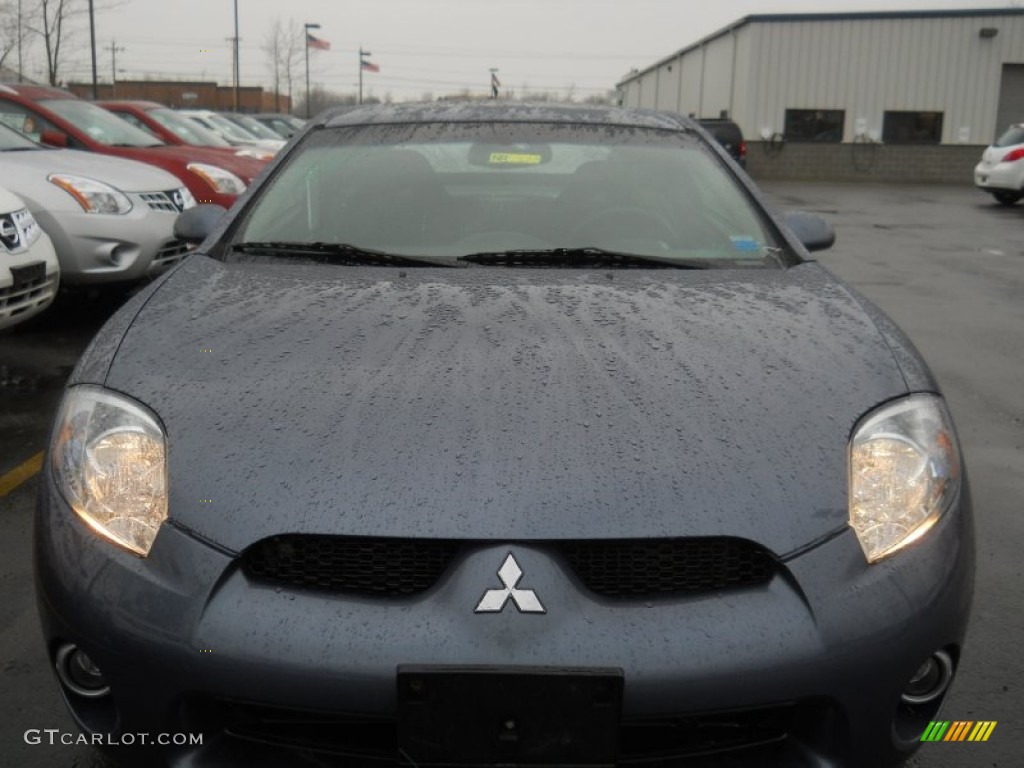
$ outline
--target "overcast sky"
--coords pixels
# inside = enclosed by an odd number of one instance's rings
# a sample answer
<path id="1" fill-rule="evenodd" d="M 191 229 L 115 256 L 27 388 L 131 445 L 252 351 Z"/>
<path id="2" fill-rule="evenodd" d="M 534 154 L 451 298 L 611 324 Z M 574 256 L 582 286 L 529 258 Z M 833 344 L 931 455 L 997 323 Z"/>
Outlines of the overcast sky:
<path id="1" fill-rule="evenodd" d="M 269 85 L 268 56 L 261 50 L 273 20 L 320 23 L 316 34 L 331 44 L 331 51 L 311 51 L 312 81 L 334 91 L 353 91 L 358 78 L 357 51 L 360 45 L 370 52 L 381 73 L 363 75 L 366 92 L 400 101 L 462 90 L 487 91 L 490 67 L 497 67 L 503 89 L 550 90 L 562 96 L 571 85 L 577 98 L 611 89 L 632 67 L 641 68 L 748 14 L 767 13 L 969 8 L 1004 8 L 1017 3 L 1005 0 L 566 0 L 239 0 L 242 85 Z M 120 79 L 160 76 L 231 82 L 231 37 L 233 33 L 233 0 L 121 0 L 116 11 L 101 12 L 96 19 L 100 79 L 110 81 L 112 40 L 125 49 L 116 56 Z M 70 43 L 68 79 L 89 80 L 88 31 L 83 27 Z M 31 53 L 38 55 L 42 45 L 37 40 Z"/>

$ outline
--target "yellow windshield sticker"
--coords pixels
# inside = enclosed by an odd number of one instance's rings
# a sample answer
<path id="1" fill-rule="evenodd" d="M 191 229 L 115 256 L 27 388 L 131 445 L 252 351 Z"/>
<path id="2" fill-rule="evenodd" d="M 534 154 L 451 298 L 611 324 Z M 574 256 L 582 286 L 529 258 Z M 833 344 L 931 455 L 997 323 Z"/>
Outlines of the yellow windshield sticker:
<path id="1" fill-rule="evenodd" d="M 489 156 L 489 164 L 496 164 L 533 165 L 538 165 L 542 163 L 542 156 L 538 154 L 512 153 L 499 152 L 492 152 Z"/>

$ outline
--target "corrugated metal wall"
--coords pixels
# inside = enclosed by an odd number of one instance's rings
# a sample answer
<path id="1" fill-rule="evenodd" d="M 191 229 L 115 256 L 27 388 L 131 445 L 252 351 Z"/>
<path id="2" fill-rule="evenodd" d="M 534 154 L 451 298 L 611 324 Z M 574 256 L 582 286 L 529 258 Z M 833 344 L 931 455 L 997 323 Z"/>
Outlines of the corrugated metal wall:
<path id="1" fill-rule="evenodd" d="M 1024 15 L 983 16 L 754 22 L 739 27 L 664 63 L 654 70 L 624 84 L 624 104 L 693 113 L 703 117 L 717 116 L 720 110 L 729 110 L 749 138 L 759 137 L 764 130 L 782 133 L 786 109 L 840 109 L 845 111 L 844 141 L 852 141 L 860 128 L 877 137 L 881 135 L 883 115 L 886 110 L 943 112 L 942 143 L 987 144 L 995 134 L 1001 72 L 1003 63 L 1024 63 Z M 982 38 L 978 33 L 985 27 L 998 29 L 996 37 Z"/>

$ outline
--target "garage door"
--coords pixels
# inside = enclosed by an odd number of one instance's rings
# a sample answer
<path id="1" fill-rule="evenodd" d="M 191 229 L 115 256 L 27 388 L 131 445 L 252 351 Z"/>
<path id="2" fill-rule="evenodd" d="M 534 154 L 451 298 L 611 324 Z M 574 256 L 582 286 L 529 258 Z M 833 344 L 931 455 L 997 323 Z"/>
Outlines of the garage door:
<path id="1" fill-rule="evenodd" d="M 1010 124 L 1024 122 L 1024 64 L 1003 64 L 1000 90 L 999 105 L 997 115 L 995 138 L 1002 134 Z"/>

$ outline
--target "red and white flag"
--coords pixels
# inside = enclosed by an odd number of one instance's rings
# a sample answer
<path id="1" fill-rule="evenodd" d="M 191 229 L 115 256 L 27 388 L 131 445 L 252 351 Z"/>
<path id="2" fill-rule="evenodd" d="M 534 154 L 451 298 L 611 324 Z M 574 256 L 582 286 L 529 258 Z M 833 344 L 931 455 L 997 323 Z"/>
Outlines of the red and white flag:
<path id="1" fill-rule="evenodd" d="M 328 41 L 318 38 L 307 32 L 306 37 L 307 47 L 319 50 L 330 50 L 330 44 Z"/>

